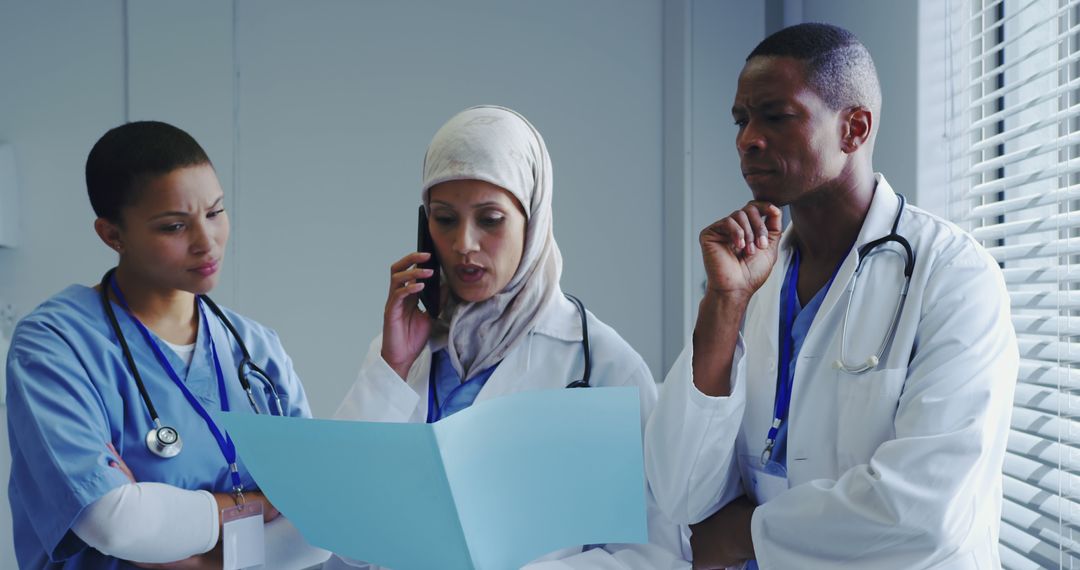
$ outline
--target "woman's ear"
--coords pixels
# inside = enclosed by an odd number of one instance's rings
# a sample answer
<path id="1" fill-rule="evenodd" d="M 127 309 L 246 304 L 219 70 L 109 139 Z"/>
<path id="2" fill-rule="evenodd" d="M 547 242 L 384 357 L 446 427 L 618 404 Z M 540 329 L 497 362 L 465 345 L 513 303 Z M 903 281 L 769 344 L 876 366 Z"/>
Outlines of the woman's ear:
<path id="1" fill-rule="evenodd" d="M 105 245 L 119 253 L 123 253 L 123 243 L 121 237 L 121 228 L 116 224 L 104 218 L 98 217 L 94 223 L 94 230 Z"/>
<path id="2" fill-rule="evenodd" d="M 848 154 L 853 153 L 869 141 L 872 130 L 874 117 L 870 109 L 862 106 L 848 108 L 845 112 L 841 142 L 843 151 Z"/>

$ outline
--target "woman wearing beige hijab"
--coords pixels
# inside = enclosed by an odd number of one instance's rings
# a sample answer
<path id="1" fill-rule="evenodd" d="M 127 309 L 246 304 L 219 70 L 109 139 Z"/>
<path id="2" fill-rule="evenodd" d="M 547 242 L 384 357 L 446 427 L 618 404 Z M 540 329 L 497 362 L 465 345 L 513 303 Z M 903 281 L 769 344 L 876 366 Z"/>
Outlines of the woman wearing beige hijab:
<path id="1" fill-rule="evenodd" d="M 483 106 L 467 109 L 449 120 L 436 134 L 425 157 L 422 200 L 429 218 L 429 229 L 442 276 L 443 306 L 436 320 L 420 309 L 418 299 L 433 271 L 419 265 L 432 259 L 428 253 L 410 253 L 393 264 L 381 335 L 373 341 L 358 378 L 336 414 L 340 418 L 398 422 L 434 422 L 480 401 L 520 391 L 564 388 L 587 374 L 581 319 L 587 318 L 592 386 L 635 386 L 639 388 L 643 426 L 657 399 L 655 384 L 642 358 L 615 331 L 566 297 L 560 289 L 562 258 L 552 232 L 552 166 L 542 137 L 523 116 L 502 107 Z M 650 496 L 650 544 L 567 548 L 528 565 L 529 570 L 583 568 L 687 568 L 681 532 L 674 524 L 661 520 Z M 333 558 L 326 568 L 366 565 Z"/>

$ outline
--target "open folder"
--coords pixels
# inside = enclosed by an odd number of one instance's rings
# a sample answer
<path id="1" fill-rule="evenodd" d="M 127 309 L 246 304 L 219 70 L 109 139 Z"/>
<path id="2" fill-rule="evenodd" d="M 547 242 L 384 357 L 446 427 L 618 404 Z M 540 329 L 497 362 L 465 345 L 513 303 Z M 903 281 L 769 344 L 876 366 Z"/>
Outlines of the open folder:
<path id="1" fill-rule="evenodd" d="M 345 556 L 398 570 L 462 569 L 501 570 L 517 568 L 546 553 L 575 545 L 647 542 L 647 531 L 638 389 L 619 387 L 524 392 L 480 402 L 435 424 L 419 424 L 321 420 L 232 413 L 215 414 L 235 443 L 241 459 L 270 501 L 297 527 L 309 543 Z"/>

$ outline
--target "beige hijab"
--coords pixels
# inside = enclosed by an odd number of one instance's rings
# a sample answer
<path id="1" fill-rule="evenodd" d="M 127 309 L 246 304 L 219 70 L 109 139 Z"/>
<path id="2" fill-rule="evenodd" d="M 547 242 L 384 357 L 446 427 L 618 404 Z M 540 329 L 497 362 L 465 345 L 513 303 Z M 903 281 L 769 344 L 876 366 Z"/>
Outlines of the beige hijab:
<path id="1" fill-rule="evenodd" d="M 523 254 L 517 270 L 505 288 L 490 299 L 476 303 L 463 302 L 452 295 L 435 329 L 436 341 L 445 339 L 452 364 L 463 380 L 498 363 L 527 336 L 552 299 L 562 295 L 559 284 L 562 268 L 561 254 L 553 236 L 551 199 L 552 189 L 552 167 L 545 144 L 539 132 L 521 115 L 509 109 L 495 106 L 479 106 L 464 110 L 452 118 L 435 134 L 425 157 L 422 197 L 425 207 L 430 205 L 429 191 L 432 186 L 449 180 L 474 179 L 494 184 L 510 192 L 522 205 L 526 213 L 526 228 Z"/>

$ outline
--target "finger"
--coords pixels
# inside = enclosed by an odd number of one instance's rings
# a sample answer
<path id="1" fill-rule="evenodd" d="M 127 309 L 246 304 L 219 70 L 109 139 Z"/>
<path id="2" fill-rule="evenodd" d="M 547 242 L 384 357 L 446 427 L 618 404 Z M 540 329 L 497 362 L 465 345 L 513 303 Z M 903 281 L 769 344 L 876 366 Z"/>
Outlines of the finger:
<path id="1" fill-rule="evenodd" d="M 755 240 L 755 245 L 760 249 L 766 249 L 768 246 L 768 230 L 766 226 L 765 221 L 761 213 L 755 205 L 747 205 L 743 210 L 753 231 L 753 235 Z"/>
<path id="2" fill-rule="evenodd" d="M 112 454 L 115 456 L 115 460 L 110 459 L 109 464 L 110 467 L 115 468 L 122 472 L 132 483 L 136 482 L 135 478 L 131 470 L 122 459 L 116 449 L 111 442 L 107 442 L 107 447 Z"/>
<path id="3" fill-rule="evenodd" d="M 420 279 L 425 279 L 430 277 L 434 274 L 434 270 L 429 268 L 413 267 L 413 268 L 402 271 L 393 275 L 392 279 L 402 283 L 409 281 L 414 281 Z"/>
<path id="4" fill-rule="evenodd" d="M 425 283 L 421 282 L 411 282 L 391 291 L 388 301 L 388 310 L 392 310 L 399 309 L 406 306 L 406 303 L 410 303 L 409 308 L 415 307 L 418 299 L 417 294 L 425 288 Z M 411 295 L 412 299 L 408 299 Z"/>
<path id="5" fill-rule="evenodd" d="M 743 234 L 745 244 L 745 252 L 749 255 L 754 253 L 755 249 L 756 233 L 750 222 L 746 210 L 740 209 L 732 214 L 730 217 L 740 228 Z"/>
<path id="6" fill-rule="evenodd" d="M 700 245 L 704 246 L 711 243 L 721 244 L 733 250 L 738 248 L 738 240 L 741 232 L 728 218 L 724 218 L 713 223 L 701 231 L 699 235 L 699 241 Z"/>
<path id="7" fill-rule="evenodd" d="M 414 252 L 403 257 L 391 265 L 391 275 L 402 271 L 413 265 L 426 261 L 431 257 L 431 253 L 427 252 Z"/>
<path id="8" fill-rule="evenodd" d="M 729 216 L 720 221 L 718 225 L 718 231 L 727 237 L 727 241 L 733 252 L 739 254 L 743 252 L 746 246 L 746 237 L 740 224 Z"/>
<path id="9" fill-rule="evenodd" d="M 432 277 L 434 273 L 433 269 L 414 267 L 415 268 L 405 270 L 395 273 L 391 276 L 390 287 L 391 291 L 401 288 L 412 282 Z"/>
<path id="10" fill-rule="evenodd" d="M 766 227 L 770 234 L 780 234 L 783 230 L 783 215 L 781 209 L 771 203 L 766 211 Z"/>
<path id="11" fill-rule="evenodd" d="M 782 216 L 782 210 L 773 203 L 762 201 L 753 201 L 749 204 L 754 206 L 765 219 L 766 229 L 770 234 L 781 232 L 783 223 Z"/>

